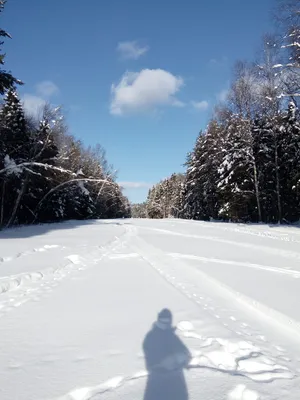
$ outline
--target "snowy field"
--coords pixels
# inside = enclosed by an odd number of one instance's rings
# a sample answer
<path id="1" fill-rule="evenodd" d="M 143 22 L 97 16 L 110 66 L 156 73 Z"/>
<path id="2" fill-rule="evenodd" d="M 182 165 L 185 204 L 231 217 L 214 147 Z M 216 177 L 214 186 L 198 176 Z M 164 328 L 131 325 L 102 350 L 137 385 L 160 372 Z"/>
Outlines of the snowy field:
<path id="1" fill-rule="evenodd" d="M 45 225 L 7 230 L 0 233 L 0 400 L 6 400 L 211 400 L 300 400 L 300 228 L 196 222 L 180 220 L 116 220 L 112 221 L 73 221 L 61 224 Z M 165 331 L 154 326 L 159 310 L 169 308 L 173 315 L 174 330 Z M 188 358 L 183 348 L 189 351 Z"/>

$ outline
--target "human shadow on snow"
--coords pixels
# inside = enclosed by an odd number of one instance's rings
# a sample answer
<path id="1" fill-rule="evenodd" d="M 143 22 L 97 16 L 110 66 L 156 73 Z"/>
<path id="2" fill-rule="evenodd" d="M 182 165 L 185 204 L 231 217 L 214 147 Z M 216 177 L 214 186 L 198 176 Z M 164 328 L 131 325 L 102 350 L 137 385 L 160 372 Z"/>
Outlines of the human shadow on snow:
<path id="1" fill-rule="evenodd" d="M 172 314 L 168 309 L 164 309 L 159 313 L 157 321 L 153 325 L 151 330 L 147 333 L 143 343 L 143 348 L 148 375 L 144 397 L 144 400 L 188 400 L 189 396 L 183 370 L 188 367 L 189 362 L 191 358 L 191 354 L 185 345 L 175 333 L 176 328 L 172 327 Z"/>

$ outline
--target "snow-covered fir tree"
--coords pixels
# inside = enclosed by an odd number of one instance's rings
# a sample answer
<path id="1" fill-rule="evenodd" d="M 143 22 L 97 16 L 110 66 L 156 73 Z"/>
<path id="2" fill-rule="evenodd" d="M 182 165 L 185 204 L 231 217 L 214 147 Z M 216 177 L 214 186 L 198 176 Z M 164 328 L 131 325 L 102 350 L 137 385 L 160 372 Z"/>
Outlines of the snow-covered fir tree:
<path id="1" fill-rule="evenodd" d="M 183 216 L 188 219 L 201 219 L 208 220 L 212 218 L 218 218 L 217 176 L 221 153 L 223 148 L 223 140 L 220 128 L 216 120 L 212 120 L 204 133 L 200 132 L 193 150 L 188 156 L 186 164 L 187 168 L 183 202 L 184 206 Z"/>
<path id="2" fill-rule="evenodd" d="M 0 28 L 0 94 L 3 95 L 7 90 L 12 89 L 15 85 L 20 84 L 22 84 L 22 82 L 14 77 L 11 73 L 6 70 L 5 71 L 2 67 L 5 62 L 5 53 L 3 53 L 1 48 L 4 43 L 3 39 L 7 38 L 11 38 L 11 37 L 5 30 Z M 6 2 L 6 0 L 0 0 L 0 15 L 3 11 Z"/>
<path id="3" fill-rule="evenodd" d="M 147 218 L 147 212 L 146 208 L 147 204 L 145 201 L 144 203 L 140 203 L 132 204 L 131 208 L 132 214 L 132 218 Z"/>
<path id="4" fill-rule="evenodd" d="M 169 178 L 163 180 L 157 184 L 152 187 L 149 191 L 146 203 L 146 213 L 149 218 L 159 218 L 180 217 L 182 210 L 182 198 L 183 192 L 184 174 L 177 174 L 173 173 Z"/>
<path id="5" fill-rule="evenodd" d="M 224 133 L 226 140 L 222 152 L 222 156 L 218 171 L 219 177 L 217 178 L 221 204 L 221 208 L 219 212 L 221 216 L 231 220 L 252 220 L 261 221 L 262 217 L 261 212 L 261 205 L 259 181 L 259 171 L 257 165 L 255 150 L 256 143 L 252 134 L 250 121 L 237 116 L 232 116 L 224 128 Z"/>
<path id="6" fill-rule="evenodd" d="M 10 89 L 5 96 L 3 105 L 0 112 L 1 126 L 1 138 L 2 150 L 12 161 L 19 163 L 27 159 L 30 148 L 30 133 L 27 126 L 21 102 L 15 90 L 14 89 Z"/>
<path id="7" fill-rule="evenodd" d="M 130 217 L 131 213 L 129 202 L 116 182 L 113 171 L 106 160 L 104 151 L 99 145 L 94 148 L 86 148 L 68 133 L 60 110 L 45 106 L 42 121 L 35 121 L 25 115 L 15 90 L 9 90 L 4 100 L 0 115 L 0 227 L 35 222 L 48 222 L 68 219 L 109 218 Z"/>

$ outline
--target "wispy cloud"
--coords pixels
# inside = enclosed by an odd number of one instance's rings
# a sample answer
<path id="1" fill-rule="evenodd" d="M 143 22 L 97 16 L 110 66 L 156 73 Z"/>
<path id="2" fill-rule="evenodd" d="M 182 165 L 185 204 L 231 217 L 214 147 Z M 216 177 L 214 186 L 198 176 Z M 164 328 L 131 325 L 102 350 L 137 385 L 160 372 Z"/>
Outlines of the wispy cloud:
<path id="1" fill-rule="evenodd" d="M 191 101 L 191 104 L 194 109 L 201 111 L 206 111 L 208 109 L 209 105 L 208 101 L 204 100 L 202 101 Z"/>
<path id="2" fill-rule="evenodd" d="M 50 101 L 52 97 L 59 94 L 59 89 L 57 85 L 51 81 L 47 80 L 37 83 L 35 89 L 35 93 L 25 93 L 21 98 L 25 112 L 30 115 L 32 115 L 36 117 L 40 117 L 42 110 L 46 103 Z"/>
<path id="3" fill-rule="evenodd" d="M 51 81 L 42 81 L 36 85 L 36 93 L 42 97 L 51 97 L 58 94 L 59 93 L 59 89 L 57 85 Z"/>
<path id="4" fill-rule="evenodd" d="M 112 115 L 123 115 L 154 110 L 158 107 L 163 106 L 183 106 L 183 103 L 176 98 L 175 95 L 182 87 L 185 84 L 182 78 L 162 69 L 145 69 L 138 72 L 126 72 L 117 84 L 113 84 L 111 88 L 112 100 L 111 98 L 110 111 Z"/>
<path id="5" fill-rule="evenodd" d="M 24 109 L 27 114 L 35 116 L 39 116 L 40 115 L 42 110 L 46 103 L 46 101 L 40 97 L 35 95 L 29 94 L 24 94 L 21 99 L 23 104 Z"/>
<path id="6" fill-rule="evenodd" d="M 224 56 L 220 58 L 213 58 L 209 60 L 209 65 L 214 66 L 220 67 L 225 66 L 228 62 L 228 57 Z"/>
<path id="7" fill-rule="evenodd" d="M 119 42 L 117 46 L 117 50 L 123 59 L 132 59 L 136 60 L 137 59 L 148 52 L 149 48 L 149 46 L 144 46 L 140 45 L 137 41 L 126 41 L 122 42 Z"/>
<path id="8" fill-rule="evenodd" d="M 125 189 L 140 188 L 150 188 L 154 185 L 153 184 L 145 182 L 134 182 L 126 181 L 125 181 L 118 182 L 118 184 Z"/>
<path id="9" fill-rule="evenodd" d="M 227 98 L 229 92 L 228 89 L 224 89 L 220 91 L 216 96 L 217 100 L 220 102 L 225 102 Z"/>

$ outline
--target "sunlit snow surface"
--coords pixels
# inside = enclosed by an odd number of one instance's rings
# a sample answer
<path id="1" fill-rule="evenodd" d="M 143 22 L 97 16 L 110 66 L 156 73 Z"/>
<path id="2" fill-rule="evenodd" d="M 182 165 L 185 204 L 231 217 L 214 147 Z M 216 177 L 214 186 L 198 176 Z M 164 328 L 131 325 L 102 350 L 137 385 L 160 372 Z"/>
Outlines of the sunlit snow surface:
<path id="1" fill-rule="evenodd" d="M 217 400 L 300 399 L 300 228 L 294 227 L 194 222 L 181 220 L 114 220 L 110 221 L 73 221 L 60 224 L 44 225 L 7 230 L 0 233 L 0 400 L 99 400 L 103 399 L 146 400 Z M 174 329 L 163 331 L 155 323 L 159 310 L 167 307 L 172 311 Z"/>

